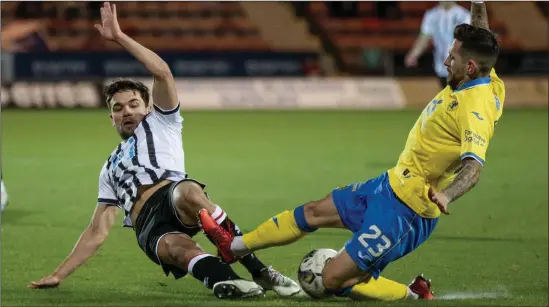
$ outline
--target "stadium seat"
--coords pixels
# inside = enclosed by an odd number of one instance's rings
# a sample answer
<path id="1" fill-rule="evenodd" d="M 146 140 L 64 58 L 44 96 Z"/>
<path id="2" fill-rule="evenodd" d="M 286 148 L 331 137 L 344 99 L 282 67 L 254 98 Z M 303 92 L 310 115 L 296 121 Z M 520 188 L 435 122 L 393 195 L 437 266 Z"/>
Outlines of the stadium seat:
<path id="1" fill-rule="evenodd" d="M 375 17 L 376 3 L 363 2 L 359 3 L 359 14 L 363 17 L 339 18 L 334 18 L 330 16 L 328 7 L 323 2 L 311 2 L 308 7 L 313 19 L 325 33 L 328 41 L 335 46 L 339 53 L 343 62 L 347 65 L 357 65 L 361 63 L 363 50 L 370 49 L 390 50 L 402 53 L 407 52 L 413 45 L 420 30 L 423 17 L 427 10 L 437 5 L 437 2 L 424 2 L 403 1 L 398 2 L 401 18 L 397 19 L 385 19 Z M 506 24 L 489 15 L 491 28 L 499 37 L 502 48 L 509 50 L 522 50 L 520 44 L 509 38 Z M 464 7 L 470 9 L 470 2 L 457 2 Z"/>
<path id="2" fill-rule="evenodd" d="M 269 45 L 261 39 L 257 26 L 249 20 L 240 4 L 235 2 L 159 2 L 146 1 L 142 2 L 116 2 L 120 25 L 124 31 L 142 41 L 151 48 L 171 50 L 269 50 Z M 48 21 L 48 37 L 55 49 L 70 50 L 77 50 L 82 47 L 88 50 L 121 50 L 117 44 L 102 41 L 93 28 L 93 24 L 99 22 L 98 18 L 91 20 L 88 6 L 78 6 L 81 11 L 74 21 L 67 21 L 62 19 L 63 14 L 58 14 L 66 7 L 60 2 L 43 2 L 47 12 L 54 12 L 43 17 Z M 18 2 L 2 2 L 3 21 L 10 21 L 17 8 Z M 90 40 L 94 44 L 87 44 Z"/>

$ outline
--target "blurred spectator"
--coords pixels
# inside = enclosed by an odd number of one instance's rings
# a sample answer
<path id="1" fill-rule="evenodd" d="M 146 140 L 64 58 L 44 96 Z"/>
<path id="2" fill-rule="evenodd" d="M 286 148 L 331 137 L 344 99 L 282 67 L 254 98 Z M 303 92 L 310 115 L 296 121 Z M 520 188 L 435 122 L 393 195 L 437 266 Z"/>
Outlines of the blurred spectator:
<path id="1" fill-rule="evenodd" d="M 39 52 L 50 51 L 47 43 L 44 39 L 42 34 L 43 28 L 42 22 L 35 20 L 19 20 L 2 27 L 1 39 L 2 43 L 2 50 L 14 52 Z"/>
<path id="2" fill-rule="evenodd" d="M 404 64 L 408 67 L 413 67 L 417 66 L 419 57 L 428 48 L 431 38 L 434 44 L 434 67 L 442 88 L 446 88 L 448 72 L 444 62 L 448 54 L 453 41 L 453 33 L 456 26 L 463 23 L 470 23 L 471 19 L 471 15 L 468 10 L 459 5 L 455 2 L 445 2 L 441 1 L 437 6 L 427 11 L 424 16 L 421 26 L 420 33 L 413 47 L 406 56 Z"/>
<path id="3" fill-rule="evenodd" d="M 48 45 L 44 38 L 43 33 L 45 26 L 41 19 L 44 17 L 45 10 L 42 2 L 20 2 L 17 7 L 15 13 L 16 20 L 8 24 L 2 26 L 1 40 L 2 42 L 2 50 L 14 52 L 24 52 L 39 51 L 37 52 L 49 51 Z"/>

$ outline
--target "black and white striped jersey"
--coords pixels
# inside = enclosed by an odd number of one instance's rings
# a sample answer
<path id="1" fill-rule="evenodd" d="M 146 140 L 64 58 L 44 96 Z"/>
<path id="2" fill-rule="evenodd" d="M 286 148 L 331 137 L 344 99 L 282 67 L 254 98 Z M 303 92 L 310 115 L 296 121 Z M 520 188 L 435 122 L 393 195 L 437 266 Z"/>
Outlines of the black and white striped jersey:
<path id="1" fill-rule="evenodd" d="M 124 226 L 133 227 L 129 215 L 138 195 L 138 188 L 142 185 L 149 185 L 165 179 L 175 181 L 183 180 L 186 176 L 184 161 L 184 153 L 182 145 L 182 118 L 179 111 L 179 104 L 174 110 L 164 111 L 155 105 L 153 110 L 142 120 L 130 138 L 121 142 L 111 154 L 104 164 L 99 176 L 99 185 L 98 202 L 108 204 L 116 205 L 125 211 L 126 215 Z"/>

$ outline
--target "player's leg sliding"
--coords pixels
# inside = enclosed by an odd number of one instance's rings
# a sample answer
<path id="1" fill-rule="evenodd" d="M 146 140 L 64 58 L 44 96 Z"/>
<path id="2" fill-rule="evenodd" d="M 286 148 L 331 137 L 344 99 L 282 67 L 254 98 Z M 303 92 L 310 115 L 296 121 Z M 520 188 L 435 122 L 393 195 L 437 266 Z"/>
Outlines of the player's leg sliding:
<path id="1" fill-rule="evenodd" d="M 210 215 L 203 211 L 200 215 L 201 225 L 202 229 L 209 235 L 218 247 L 222 254 L 227 254 L 231 257 L 244 255 L 254 251 L 271 247 L 285 245 L 292 243 L 300 239 L 309 233 L 313 232 L 322 227 L 337 228 L 347 228 L 340 217 L 337 207 L 333 201 L 332 192 L 320 200 L 312 201 L 296 208 L 292 211 L 285 211 L 263 223 L 254 230 L 239 237 L 233 236 L 222 228 L 217 225 Z"/>
<path id="2" fill-rule="evenodd" d="M 272 290 L 282 296 L 290 296 L 300 292 L 300 287 L 296 282 L 270 267 L 265 266 L 252 252 L 248 251 L 240 257 L 236 257 L 231 253 L 220 249 L 219 252 L 226 261 L 231 262 L 235 261 L 239 259 L 240 263 L 244 265 L 252 275 L 255 282 L 267 290 Z M 227 242 L 235 238 L 242 238 L 242 234 L 239 229 L 221 208 L 217 206 L 214 212 L 210 214 L 205 210 L 201 210 L 200 215 L 201 223 L 203 215 L 209 219 L 203 219 L 209 226 L 210 231 L 206 233 L 207 237 L 216 245 L 217 240 L 213 238 L 224 237 Z"/>
<path id="3" fill-rule="evenodd" d="M 240 238 L 236 238 L 231 244 L 231 251 L 236 254 L 242 254 L 251 251 L 255 251 L 271 247 L 287 245 L 295 242 L 302 238 L 307 234 L 316 230 L 308 225 L 304 216 L 304 206 L 299 206 L 293 212 L 289 211 L 285 211 L 259 225 L 256 229 L 244 235 Z"/>
<path id="4" fill-rule="evenodd" d="M 293 212 L 287 211 L 283 212 L 259 225 L 255 230 L 238 237 L 233 236 L 217 226 L 212 217 L 203 210 L 200 215 L 202 228 L 209 235 L 219 248 L 220 252 L 224 254 L 229 254 L 229 257 L 239 256 L 249 254 L 250 252 L 271 247 L 290 244 L 298 240 L 303 237 L 308 233 L 317 230 L 308 225 L 305 219 L 304 212 L 304 206 L 299 206 Z"/>
<path id="5" fill-rule="evenodd" d="M 380 277 L 376 280 L 372 278 L 367 282 L 362 282 L 355 285 L 348 290 L 349 291 L 348 296 L 357 299 L 367 299 L 384 300 L 388 301 L 393 300 L 398 300 L 406 298 L 408 295 L 408 286 L 396 282 Z"/>
<path id="6" fill-rule="evenodd" d="M 215 296 L 221 299 L 230 298 L 245 298 L 259 296 L 263 295 L 264 292 L 260 285 L 254 282 L 245 280 L 236 274 L 230 266 L 219 258 L 208 254 L 202 254 L 192 258 L 189 262 L 187 270 L 194 277 L 203 283 L 208 288 L 213 290 Z"/>
<path id="7" fill-rule="evenodd" d="M 332 294 L 338 296 L 345 296 L 360 300 L 375 300 L 390 301 L 406 299 L 432 299 L 433 297 L 430 291 L 430 281 L 425 280 L 422 276 L 417 277 L 409 286 L 384 278 L 378 275 L 386 265 L 383 260 L 383 257 L 375 257 L 367 252 L 361 250 L 358 254 L 358 258 L 354 252 L 355 247 L 354 240 L 350 240 L 345 248 L 327 262 L 322 269 L 322 284 L 327 294 Z"/>
<path id="8" fill-rule="evenodd" d="M 316 231 L 318 227 L 324 226 L 344 228 L 330 194 L 321 200 L 309 202 L 306 205 L 300 206 L 291 212 L 286 211 L 266 221 L 253 231 L 242 236 L 236 236 L 217 224 L 213 217 L 205 211 L 200 212 L 201 227 L 218 247 L 221 255 L 227 255 L 228 259 L 245 255 L 256 250 L 293 243 L 303 237 L 308 233 Z M 289 281 L 283 285 L 288 285 L 284 290 L 290 292 L 289 290 L 298 292 L 298 285 Z M 267 272 L 270 280 L 281 280 L 279 275 L 272 272 Z M 273 288 L 277 293 L 281 294 L 281 289 Z M 259 283 L 263 284 L 260 280 L 254 279 Z"/>
<path id="9" fill-rule="evenodd" d="M 374 279 L 373 278 L 366 282 L 362 282 L 343 290 L 340 295 L 349 297 L 358 300 L 375 300 L 390 301 L 406 299 L 422 299 L 431 300 L 435 298 L 430 290 L 430 281 L 426 280 L 421 276 L 417 276 L 409 286 L 381 277 Z"/>
<path id="10" fill-rule="evenodd" d="M 258 296 L 262 296 L 264 292 L 263 288 L 253 281 L 245 280 L 233 271 L 230 265 L 219 258 L 205 253 L 191 237 L 192 233 L 187 234 L 170 229 L 160 227 L 154 224 L 158 219 L 162 219 L 163 215 L 172 212 L 168 209 L 161 214 L 156 213 L 156 219 L 146 212 L 147 219 L 141 223 L 137 224 L 138 239 L 149 238 L 141 245 L 144 250 L 151 260 L 160 265 L 166 275 L 172 274 L 176 280 L 190 273 L 195 278 L 205 285 L 209 289 L 213 289 L 214 294 L 219 298 L 244 298 Z M 150 210 L 149 206 L 144 210 Z M 160 237 L 157 241 L 154 238 Z M 170 231 L 166 233 L 162 232 Z"/>
<path id="11" fill-rule="evenodd" d="M 212 203 L 207 197 L 203 191 L 204 186 L 196 181 L 187 180 L 179 183 L 174 193 L 174 203 L 183 224 L 187 223 L 195 226 L 200 220 L 197 216 L 203 209 L 210 218 L 212 224 L 219 228 L 223 235 L 231 239 L 242 234 L 236 225 L 220 207 Z M 221 249 L 219 253 L 222 259 L 230 264 L 238 260 L 242 263 L 251 274 L 255 281 L 267 290 L 273 290 L 278 294 L 282 296 L 289 296 L 300 292 L 300 288 L 297 283 L 281 274 L 272 268 L 264 265 L 255 255 L 251 254 L 245 256 L 240 259 L 232 256 L 230 252 L 226 253 Z M 212 233 L 207 233 L 208 238 L 213 242 Z"/>

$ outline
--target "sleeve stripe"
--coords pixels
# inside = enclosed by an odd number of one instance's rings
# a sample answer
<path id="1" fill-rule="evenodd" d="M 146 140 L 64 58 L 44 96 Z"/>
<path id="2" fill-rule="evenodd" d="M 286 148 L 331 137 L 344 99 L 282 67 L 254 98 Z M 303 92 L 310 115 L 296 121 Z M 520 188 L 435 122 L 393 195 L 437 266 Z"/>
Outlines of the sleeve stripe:
<path id="1" fill-rule="evenodd" d="M 118 203 L 118 201 L 113 199 L 98 198 L 98 202 L 101 203 L 117 205 Z"/>
<path id="2" fill-rule="evenodd" d="M 463 160 L 464 158 L 469 157 L 473 158 L 478 161 L 481 165 L 484 165 L 484 160 L 474 153 L 470 152 L 466 152 L 461 155 L 461 159 Z"/>
<path id="3" fill-rule="evenodd" d="M 155 110 L 163 115 L 169 115 L 178 112 L 180 107 L 180 106 L 179 102 L 176 107 L 174 109 L 165 111 L 163 110 L 155 104 L 153 105 Z"/>

